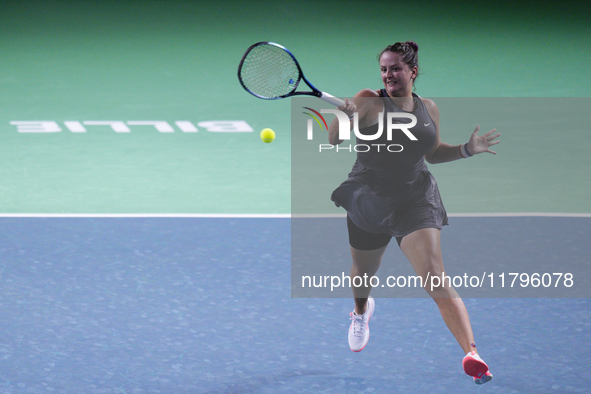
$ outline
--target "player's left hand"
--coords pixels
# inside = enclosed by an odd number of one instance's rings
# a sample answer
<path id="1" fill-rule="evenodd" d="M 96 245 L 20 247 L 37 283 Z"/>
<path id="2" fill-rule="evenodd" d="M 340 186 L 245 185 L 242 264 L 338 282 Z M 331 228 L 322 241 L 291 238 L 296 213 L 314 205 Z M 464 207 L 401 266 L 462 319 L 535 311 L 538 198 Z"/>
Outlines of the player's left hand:
<path id="1" fill-rule="evenodd" d="M 492 146 L 501 142 L 497 138 L 502 134 L 498 133 L 494 135 L 493 134 L 497 129 L 493 129 L 485 134 L 481 136 L 478 135 L 479 129 L 479 124 L 472 134 L 468 143 L 467 147 L 469 152 L 473 155 L 486 152 L 496 154 L 496 152 L 489 149 Z"/>

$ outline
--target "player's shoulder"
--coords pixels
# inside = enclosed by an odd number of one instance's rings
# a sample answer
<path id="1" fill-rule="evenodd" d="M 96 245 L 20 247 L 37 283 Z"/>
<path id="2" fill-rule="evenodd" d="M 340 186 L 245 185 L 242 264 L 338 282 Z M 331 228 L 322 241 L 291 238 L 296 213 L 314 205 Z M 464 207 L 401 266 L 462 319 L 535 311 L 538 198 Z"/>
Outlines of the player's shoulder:
<path id="1" fill-rule="evenodd" d="M 435 102 L 431 99 L 424 98 L 420 96 L 418 96 L 425 106 L 427 110 L 433 119 L 434 118 L 438 123 L 439 115 L 439 110 Z"/>
<path id="2" fill-rule="evenodd" d="M 420 96 L 418 96 L 427 108 L 430 110 L 432 109 L 437 110 L 438 108 L 436 104 L 432 99 L 428 99 Z"/>
<path id="3" fill-rule="evenodd" d="M 433 100 L 418 96 L 425 105 L 425 107 L 431 116 L 439 118 L 439 109 Z"/>
<path id="4" fill-rule="evenodd" d="M 365 89 L 363 89 L 356 94 L 355 97 L 372 97 L 370 98 L 380 97 L 380 95 L 379 90 Z"/>

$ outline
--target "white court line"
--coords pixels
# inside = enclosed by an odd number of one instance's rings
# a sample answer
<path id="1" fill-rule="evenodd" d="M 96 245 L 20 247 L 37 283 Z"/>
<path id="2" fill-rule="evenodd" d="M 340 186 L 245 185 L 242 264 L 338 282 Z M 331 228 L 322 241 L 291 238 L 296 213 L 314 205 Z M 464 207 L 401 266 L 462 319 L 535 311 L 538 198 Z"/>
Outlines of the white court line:
<path id="1" fill-rule="evenodd" d="M 511 213 L 456 213 L 448 214 L 448 216 L 453 217 L 580 217 L 591 218 L 591 213 L 557 213 L 535 212 L 517 212 Z"/>
<path id="2" fill-rule="evenodd" d="M 343 218 L 347 215 L 343 213 L 335 214 L 250 214 L 165 214 L 96 214 L 78 213 L 74 214 L 68 213 L 0 213 L 0 217 L 11 218 L 9 217 L 22 218 L 293 218 Z M 512 212 L 507 213 L 451 213 L 447 215 L 450 217 L 548 217 L 568 217 L 591 218 L 591 213 L 556 213 L 534 212 Z"/>
<path id="3" fill-rule="evenodd" d="M 448 217 L 520 217 L 580 217 L 591 218 L 591 213 L 563 213 L 525 212 L 516 212 L 514 213 L 448 213 Z M 291 217 L 300 218 L 333 218 L 346 217 L 346 214 L 295 214 Z"/>
<path id="4" fill-rule="evenodd" d="M 290 218 L 291 214 L 108 214 L 94 214 L 78 213 L 74 214 L 64 213 L 25 213 L 21 214 L 15 213 L 0 213 L 0 217 L 37 218 Z"/>

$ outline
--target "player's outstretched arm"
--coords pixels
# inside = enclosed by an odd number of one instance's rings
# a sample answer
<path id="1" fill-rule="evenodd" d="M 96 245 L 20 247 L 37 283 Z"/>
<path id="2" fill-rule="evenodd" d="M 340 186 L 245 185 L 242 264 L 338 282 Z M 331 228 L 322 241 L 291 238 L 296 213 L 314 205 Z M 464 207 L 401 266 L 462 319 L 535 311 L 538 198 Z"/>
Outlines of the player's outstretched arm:
<path id="1" fill-rule="evenodd" d="M 351 100 L 345 98 L 345 105 L 336 108 L 346 113 L 350 119 L 349 130 L 353 129 L 353 124 L 354 120 L 352 116 L 356 113 L 360 124 L 362 124 L 366 117 L 371 111 L 376 103 L 374 100 L 369 100 L 366 98 L 376 98 L 380 96 L 375 90 L 365 89 L 357 93 Z M 329 126 L 329 143 L 336 146 L 344 141 L 339 139 L 339 126 L 338 119 L 335 117 Z"/>
<path id="2" fill-rule="evenodd" d="M 480 136 L 478 134 L 480 129 L 478 125 L 467 143 L 459 145 L 452 145 L 442 142 L 440 138 L 439 125 L 439 112 L 435 103 L 431 100 L 427 99 L 422 99 L 435 123 L 436 129 L 436 141 L 434 145 L 425 156 L 427 162 L 434 164 L 452 161 L 472 156 L 476 154 L 488 152 L 496 155 L 495 151 L 490 150 L 490 147 L 499 143 L 498 137 L 500 137 L 500 133 L 495 134 L 496 128 Z"/>

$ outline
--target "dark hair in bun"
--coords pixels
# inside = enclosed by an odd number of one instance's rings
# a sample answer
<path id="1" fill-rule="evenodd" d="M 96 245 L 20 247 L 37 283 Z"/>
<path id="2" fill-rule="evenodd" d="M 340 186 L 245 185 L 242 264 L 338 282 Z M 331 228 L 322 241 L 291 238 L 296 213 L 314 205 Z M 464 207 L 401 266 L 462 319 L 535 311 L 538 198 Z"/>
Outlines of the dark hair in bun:
<path id="1" fill-rule="evenodd" d="M 392 45 L 388 45 L 378 56 L 378 61 L 385 52 L 389 52 L 398 53 L 402 58 L 403 62 L 409 66 L 409 68 L 417 67 L 418 71 L 418 52 L 419 46 L 413 41 L 407 41 L 403 43 L 398 42 Z M 417 75 L 418 78 L 418 72 Z"/>

